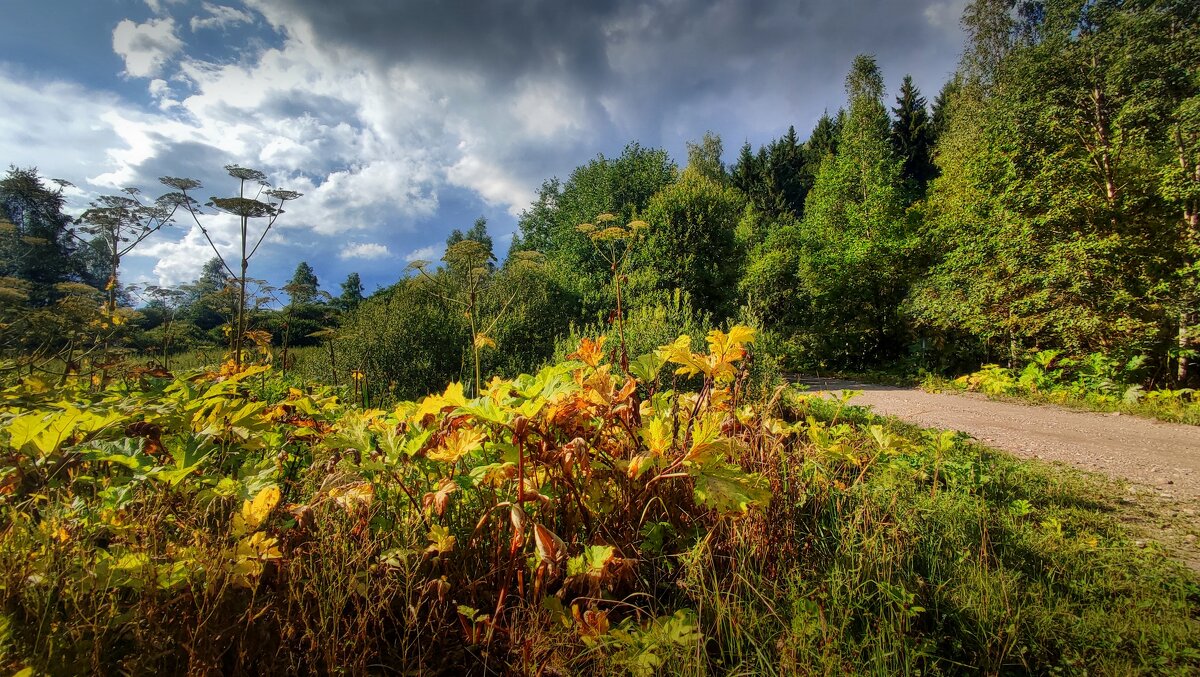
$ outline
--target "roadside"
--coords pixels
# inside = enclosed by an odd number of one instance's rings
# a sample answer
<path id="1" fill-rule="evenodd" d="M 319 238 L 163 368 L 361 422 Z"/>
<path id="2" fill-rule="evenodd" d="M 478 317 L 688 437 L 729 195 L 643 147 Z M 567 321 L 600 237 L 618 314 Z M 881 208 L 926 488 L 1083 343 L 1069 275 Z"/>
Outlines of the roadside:
<path id="1" fill-rule="evenodd" d="M 793 380 L 816 394 L 845 390 L 862 391 L 850 404 L 869 407 L 876 413 L 925 427 L 960 431 L 990 447 L 1007 451 L 1019 457 L 1061 463 L 1129 483 L 1119 500 L 1123 519 L 1148 538 L 1163 543 L 1194 569 L 1200 570 L 1200 437 L 1200 427 L 1160 422 L 1134 416 L 1078 411 L 1051 405 L 1031 405 L 990 399 L 980 394 L 931 393 L 916 389 L 818 377 L 799 377 Z"/>

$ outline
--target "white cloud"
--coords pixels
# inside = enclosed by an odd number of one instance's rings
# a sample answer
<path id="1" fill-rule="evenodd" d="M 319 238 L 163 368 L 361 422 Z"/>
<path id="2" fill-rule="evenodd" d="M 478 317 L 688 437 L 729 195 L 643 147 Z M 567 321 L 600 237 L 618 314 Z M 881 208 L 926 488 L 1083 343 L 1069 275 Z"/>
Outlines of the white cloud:
<path id="1" fill-rule="evenodd" d="M 189 216 L 176 220 L 179 226 L 167 228 L 164 234 L 148 240 L 133 250 L 129 257 L 154 260 L 152 271 L 158 285 L 171 286 L 192 282 L 198 278 L 206 262 L 214 258 L 215 252 L 198 227 L 194 225 L 188 226 L 191 221 Z M 236 261 L 240 229 L 237 218 L 227 215 L 208 215 L 202 221 L 226 261 Z M 167 239 L 176 233 L 178 228 L 187 228 L 180 240 Z"/>
<path id="2" fill-rule="evenodd" d="M 959 27 L 959 23 L 968 0 L 941 0 L 927 5 L 923 11 L 923 15 L 929 25 L 935 28 L 957 31 Z"/>
<path id="3" fill-rule="evenodd" d="M 145 0 L 146 4 L 151 11 L 156 14 L 163 14 L 163 4 L 177 5 L 187 1 L 185 0 Z"/>
<path id="4" fill-rule="evenodd" d="M 348 243 L 337 256 L 342 260 L 352 259 L 358 259 L 373 260 L 387 257 L 391 255 L 389 248 L 385 245 L 371 242 L 365 243 Z"/>
<path id="5" fill-rule="evenodd" d="M 192 32 L 205 29 L 222 29 L 232 26 L 253 22 L 253 17 L 249 13 L 235 8 L 223 5 L 217 5 L 210 2 L 202 2 L 202 8 L 208 14 L 204 16 L 195 16 L 189 21 Z"/>
<path id="6" fill-rule="evenodd" d="M 0 118 L 0 157 L 7 163 L 23 167 L 38 167 L 42 176 L 68 179 L 86 189 L 84 177 L 106 168 L 104 150 L 113 141 L 114 131 L 103 117 L 121 105 L 113 95 L 94 91 L 73 83 L 51 80 L 43 81 L 24 79 L 0 66 L 0 101 L 21 101 L 21 106 L 11 106 Z"/>
<path id="7" fill-rule="evenodd" d="M 411 262 L 420 260 L 425 261 L 432 261 L 440 258 L 443 248 L 438 246 L 431 245 L 425 247 L 419 248 L 409 252 L 403 259 L 407 262 Z"/>
<path id="8" fill-rule="evenodd" d="M 535 194 L 530 185 L 514 176 L 503 167 L 496 164 L 481 156 L 466 151 L 459 161 L 447 169 L 447 177 L 452 184 L 470 189 L 478 193 L 488 204 L 506 206 L 510 214 L 516 216 L 533 201 Z"/>
<path id="9" fill-rule="evenodd" d="M 153 19 L 141 24 L 128 19 L 121 21 L 113 31 L 113 50 L 125 60 L 125 74 L 134 77 L 151 77 L 159 74 L 166 63 L 182 50 L 184 45 L 175 32 L 174 19 L 168 18 Z"/>

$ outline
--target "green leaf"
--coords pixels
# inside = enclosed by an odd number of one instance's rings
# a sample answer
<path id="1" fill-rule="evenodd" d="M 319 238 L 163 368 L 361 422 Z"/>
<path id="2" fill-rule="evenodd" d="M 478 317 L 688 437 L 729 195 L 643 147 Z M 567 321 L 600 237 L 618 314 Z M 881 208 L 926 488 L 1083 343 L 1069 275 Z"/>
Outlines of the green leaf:
<path id="1" fill-rule="evenodd" d="M 719 462 L 691 466 L 695 477 L 694 495 L 697 503 L 723 514 L 739 514 L 747 512 L 751 507 L 761 507 L 769 503 L 771 496 L 766 480 L 761 475 L 745 472 L 736 466 L 726 463 Z"/>
<path id="2" fill-rule="evenodd" d="M 580 555 L 569 558 L 567 570 L 568 576 L 583 575 L 597 575 L 601 573 L 605 564 L 614 557 L 615 549 L 611 546 L 593 545 L 585 548 Z"/>
<path id="3" fill-rule="evenodd" d="M 466 404 L 458 408 L 458 411 L 467 413 L 481 420 L 504 426 L 511 420 L 511 415 L 500 409 L 490 397 L 482 397 L 470 401 Z"/>
<path id="4" fill-rule="evenodd" d="M 657 377 L 666 361 L 663 357 L 656 353 L 652 352 L 640 356 L 630 362 L 629 369 L 631 374 L 644 384 L 652 383 Z"/>

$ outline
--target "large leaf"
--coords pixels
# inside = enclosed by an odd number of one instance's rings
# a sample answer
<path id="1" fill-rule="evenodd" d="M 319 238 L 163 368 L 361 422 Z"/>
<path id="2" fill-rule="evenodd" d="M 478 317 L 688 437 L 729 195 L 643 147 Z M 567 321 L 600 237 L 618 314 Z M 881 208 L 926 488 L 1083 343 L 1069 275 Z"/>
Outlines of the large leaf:
<path id="1" fill-rule="evenodd" d="M 712 462 L 702 465 L 692 466 L 695 479 L 694 495 L 697 503 L 723 514 L 741 514 L 746 512 L 752 507 L 761 507 L 769 503 L 771 496 L 766 480 L 760 475 L 746 472 L 736 466 L 721 462 Z"/>
<path id="2" fill-rule="evenodd" d="M 450 464 L 456 463 L 462 457 L 481 448 L 485 435 L 480 431 L 466 428 L 456 430 L 445 438 L 442 445 L 427 455 L 429 459 Z"/>
<path id="3" fill-rule="evenodd" d="M 233 519 L 233 530 L 235 534 L 240 535 L 256 530 L 263 523 L 278 504 L 281 498 L 281 489 L 276 485 L 270 485 L 257 493 L 252 499 L 244 501 L 241 511 Z"/>
<path id="4" fill-rule="evenodd" d="M 655 380 L 666 362 L 666 358 L 662 355 L 656 352 L 652 352 L 638 357 L 630 362 L 629 369 L 631 374 L 643 383 L 649 384 Z"/>

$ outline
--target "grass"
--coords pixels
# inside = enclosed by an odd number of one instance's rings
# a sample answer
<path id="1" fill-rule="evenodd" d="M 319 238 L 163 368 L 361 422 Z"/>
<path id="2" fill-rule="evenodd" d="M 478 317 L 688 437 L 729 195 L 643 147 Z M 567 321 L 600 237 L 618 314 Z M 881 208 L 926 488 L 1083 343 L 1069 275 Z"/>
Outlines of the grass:
<path id="1" fill-rule="evenodd" d="M 0 501 L 0 668 L 51 673 L 330 673 L 736 675 L 849 674 L 1194 674 L 1200 670 L 1200 581 L 1159 547 L 1138 547 L 1119 519 L 1117 492 L 1101 478 L 996 452 L 949 433 L 935 433 L 873 416 L 866 410 L 786 389 L 757 407 L 777 412 L 736 461 L 769 481 L 772 500 L 742 516 L 715 516 L 692 503 L 686 480 L 645 505 L 640 527 L 594 588 L 585 576 L 551 594 L 534 595 L 535 569 L 525 569 L 522 592 L 499 602 L 487 585 L 490 550 L 467 547 L 478 518 L 460 487 L 443 516 L 388 476 L 419 477 L 411 461 L 393 467 L 337 450 L 348 441 L 322 447 L 290 441 L 225 446 L 204 471 L 174 486 L 106 465 L 44 457 L 47 480 L 38 485 L 7 484 Z M 258 529 L 278 542 L 249 560 L 238 559 L 235 515 L 265 479 L 277 477 L 287 496 Z M 272 377 L 252 380 L 246 398 L 269 410 L 287 394 L 286 385 Z M 444 522 L 459 537 L 460 551 L 430 556 L 430 523 Z M 599 543 L 618 543 L 602 529 L 565 538 L 572 557 Z M 372 501 L 353 504 L 345 492 L 365 480 L 373 487 Z M 352 420 L 357 409 L 343 405 L 330 418 Z M 127 397 L 120 389 L 84 398 Z M 234 561 L 260 567 L 249 577 Z M 9 413 L 30 405 L 8 400 Z M 508 549 L 508 532 L 494 547 Z M 148 405 L 170 409 L 166 398 Z"/>
<path id="2" fill-rule="evenodd" d="M 1004 401 L 1038 404 L 1052 404 L 1076 410 L 1106 413 L 1121 413 L 1160 421 L 1190 425 L 1200 425 L 1200 400 L 1184 401 L 1178 399 L 1166 401 L 1147 401 L 1127 402 L 1111 396 L 1079 395 L 1063 390 L 1045 392 L 1020 388 L 1014 388 L 999 392 L 976 391 L 982 392 L 989 398 Z M 922 389 L 931 392 L 963 392 L 969 389 L 957 380 L 931 375 L 920 379 L 919 385 Z"/>

